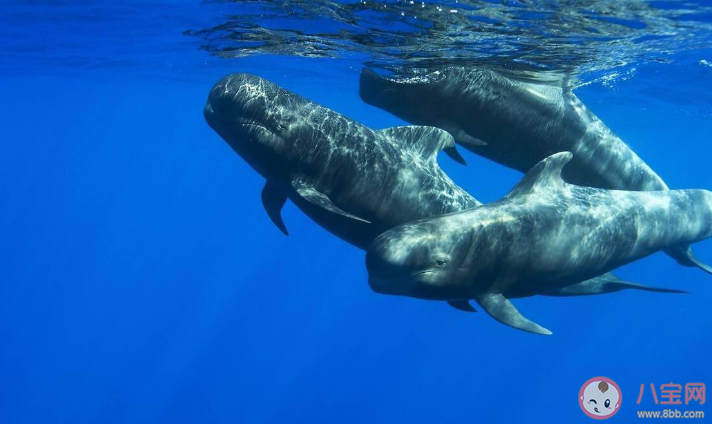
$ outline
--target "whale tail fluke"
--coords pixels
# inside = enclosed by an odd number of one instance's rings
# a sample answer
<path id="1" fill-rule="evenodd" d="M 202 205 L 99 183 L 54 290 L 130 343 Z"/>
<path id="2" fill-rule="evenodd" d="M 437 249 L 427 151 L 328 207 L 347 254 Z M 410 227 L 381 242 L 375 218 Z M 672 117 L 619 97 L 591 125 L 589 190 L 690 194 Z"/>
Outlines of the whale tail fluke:
<path id="1" fill-rule="evenodd" d="M 622 280 L 611 273 L 607 273 L 598 277 L 559 289 L 543 293 L 546 296 L 560 297 L 597 295 L 611 293 L 629 289 L 646 291 L 660 293 L 671 293 L 684 294 L 689 292 L 681 290 L 648 286 L 641 284 Z"/>
<path id="2" fill-rule="evenodd" d="M 707 273 L 712 275 L 712 267 L 699 260 L 692 251 L 689 245 L 678 246 L 665 249 L 665 253 L 667 254 L 677 261 L 681 265 L 689 267 L 696 267 Z"/>

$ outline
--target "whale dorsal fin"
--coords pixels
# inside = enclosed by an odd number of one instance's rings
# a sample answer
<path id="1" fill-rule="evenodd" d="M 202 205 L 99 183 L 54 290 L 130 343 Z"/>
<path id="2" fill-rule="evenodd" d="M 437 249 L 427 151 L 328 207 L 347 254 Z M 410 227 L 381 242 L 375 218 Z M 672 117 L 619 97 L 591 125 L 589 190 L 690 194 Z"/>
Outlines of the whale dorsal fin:
<path id="1" fill-rule="evenodd" d="M 379 132 L 397 141 L 427 160 L 436 161 L 437 153 L 442 150 L 455 161 L 462 164 L 466 164 L 464 160 L 455 147 L 455 141 L 452 135 L 446 131 L 437 127 L 421 126 L 400 126 L 380 130 Z"/>
<path id="2" fill-rule="evenodd" d="M 512 197 L 527 194 L 541 190 L 550 190 L 554 187 L 559 187 L 563 186 L 564 182 L 561 175 L 563 167 L 572 159 L 573 155 L 569 152 L 561 152 L 552 155 L 544 159 L 532 168 L 512 190 L 508 193 L 506 197 Z"/>

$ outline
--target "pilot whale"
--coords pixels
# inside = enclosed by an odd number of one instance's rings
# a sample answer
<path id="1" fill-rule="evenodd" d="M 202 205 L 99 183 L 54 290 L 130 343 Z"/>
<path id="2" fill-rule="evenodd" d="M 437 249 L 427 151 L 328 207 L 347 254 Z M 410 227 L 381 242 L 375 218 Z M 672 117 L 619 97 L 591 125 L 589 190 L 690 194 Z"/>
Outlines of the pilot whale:
<path id="1" fill-rule="evenodd" d="M 491 70 L 480 68 L 449 67 L 433 72 L 413 77 L 397 79 L 383 77 L 368 69 L 362 71 L 360 79 L 360 96 L 367 103 L 385 110 L 413 124 L 437 126 L 451 133 L 459 144 L 473 152 L 503 165 L 525 173 L 543 159 L 557 152 L 568 151 L 574 154 L 572 161 L 563 171 L 563 179 L 572 184 L 608 189 L 636 191 L 656 191 L 669 189 L 664 181 L 638 156 L 581 102 L 571 90 L 553 85 L 517 81 Z M 666 249 L 666 253 L 685 266 L 696 266 L 711 274 L 712 268 L 698 260 L 687 245 Z"/>
<path id="2" fill-rule="evenodd" d="M 564 166 L 573 159 L 570 152 L 561 152 L 546 158 L 528 172 L 516 187 L 501 200 L 470 210 L 422 220 L 396 227 L 379 236 L 369 248 L 366 258 L 370 286 L 375 292 L 427 299 L 463 302 L 472 298 L 495 319 L 518 329 L 541 334 L 552 334 L 549 330 L 523 317 L 508 299 L 563 289 L 572 283 L 598 275 L 671 246 L 689 244 L 712 236 L 712 192 L 704 190 L 632 191 L 609 190 L 573 185 L 564 182 L 561 176 Z"/>
<path id="3" fill-rule="evenodd" d="M 211 90 L 204 112 L 208 124 L 252 167 L 267 180 L 261 195 L 268 216 L 283 233 L 288 233 L 280 212 L 288 199 L 323 228 L 351 244 L 363 249 L 379 234 L 392 227 L 413 220 L 472 208 L 482 204 L 457 185 L 442 171 L 437 162 L 437 153 L 442 150 L 459 159 L 452 136 L 439 128 L 410 126 L 375 131 L 361 124 L 254 75 L 234 74 L 221 79 Z"/>
<path id="4" fill-rule="evenodd" d="M 289 234 L 280 211 L 288 199 L 319 225 L 352 245 L 365 249 L 378 235 L 391 228 L 415 220 L 474 208 L 482 204 L 457 185 L 442 171 L 437 162 L 438 151 L 443 150 L 456 160 L 460 160 L 453 137 L 441 128 L 411 126 L 374 130 L 254 75 L 235 74 L 222 78 L 211 90 L 204 112 L 208 124 L 252 167 L 266 179 L 261 198 L 268 216 L 283 233 Z M 664 292 L 670 291 L 618 280 L 613 274 L 605 274 L 558 292 L 546 293 L 561 296 L 600 294 L 628 288 Z M 466 302 L 452 302 L 452 306 L 467 310 L 472 310 Z"/>

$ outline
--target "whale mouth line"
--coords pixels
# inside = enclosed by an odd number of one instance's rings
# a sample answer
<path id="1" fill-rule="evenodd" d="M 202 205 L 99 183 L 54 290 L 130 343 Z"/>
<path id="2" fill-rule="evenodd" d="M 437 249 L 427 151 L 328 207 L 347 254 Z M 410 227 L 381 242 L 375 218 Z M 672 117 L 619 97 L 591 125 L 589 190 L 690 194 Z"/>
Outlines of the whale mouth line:
<path id="1" fill-rule="evenodd" d="M 376 282 L 401 283 L 408 282 L 413 282 L 417 277 L 421 275 L 430 274 L 436 272 L 433 270 L 425 270 L 409 274 L 409 275 L 398 278 L 393 278 L 373 277 L 369 278 L 369 282 L 373 281 Z"/>
<path id="2" fill-rule="evenodd" d="M 268 132 L 273 133 L 273 131 L 266 125 L 250 119 L 244 118 L 236 118 L 220 117 L 218 118 L 227 124 L 231 124 L 244 129 L 253 129 L 260 128 Z"/>
<path id="3" fill-rule="evenodd" d="M 407 279 L 412 279 L 416 277 L 421 275 L 434 273 L 436 271 L 428 269 L 430 270 L 425 270 L 416 272 L 411 274 Z"/>
<path id="4" fill-rule="evenodd" d="M 235 117 L 233 116 L 229 116 L 223 113 L 216 112 L 209 104 L 206 108 L 206 117 L 209 116 L 211 120 L 215 120 L 220 121 L 227 124 L 231 124 L 243 127 L 259 127 L 263 128 L 268 131 L 271 131 L 267 126 L 256 121 L 256 120 L 239 116 Z"/>

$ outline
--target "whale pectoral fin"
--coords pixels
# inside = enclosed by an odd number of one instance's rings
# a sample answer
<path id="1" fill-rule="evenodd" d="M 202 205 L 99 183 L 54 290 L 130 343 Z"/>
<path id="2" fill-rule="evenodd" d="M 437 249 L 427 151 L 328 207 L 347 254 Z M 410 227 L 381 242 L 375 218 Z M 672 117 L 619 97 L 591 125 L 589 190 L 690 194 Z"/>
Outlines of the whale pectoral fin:
<path id="1" fill-rule="evenodd" d="M 542 160 L 526 173 L 520 181 L 505 197 L 511 197 L 528 194 L 532 192 L 548 190 L 552 190 L 556 188 L 563 187 L 564 183 L 561 174 L 564 167 L 573 157 L 572 153 L 568 152 L 558 152 Z"/>
<path id="2" fill-rule="evenodd" d="M 440 122 L 437 126 L 443 129 L 451 134 L 455 139 L 457 143 L 461 144 L 466 147 L 481 147 L 489 145 L 484 141 L 480 139 L 469 134 L 465 131 L 458 125 L 447 122 Z"/>
<path id="3" fill-rule="evenodd" d="M 281 190 L 274 185 L 267 181 L 261 193 L 261 197 L 263 205 L 270 219 L 278 228 L 281 232 L 288 236 L 289 234 L 281 216 L 281 211 L 287 200 L 287 195 Z"/>
<path id="4" fill-rule="evenodd" d="M 712 267 L 704 263 L 695 257 L 689 245 L 683 246 L 676 246 L 670 247 L 664 250 L 667 254 L 677 261 L 680 265 L 691 267 L 697 267 L 705 272 L 712 274 Z"/>
<path id="5" fill-rule="evenodd" d="M 465 166 L 467 165 L 467 163 L 463 157 L 461 156 L 459 152 L 455 146 L 451 146 L 453 147 L 448 147 L 444 149 L 443 150 L 445 154 L 446 154 L 452 159 L 456 162 Z"/>
<path id="6" fill-rule="evenodd" d="M 498 293 L 486 293 L 474 298 L 486 312 L 496 320 L 506 325 L 528 332 L 545 335 L 552 335 L 551 331 L 525 318 L 506 297 Z"/>
<path id="7" fill-rule="evenodd" d="M 366 220 L 354 215 L 348 213 L 337 207 L 328 196 L 322 193 L 309 184 L 299 181 L 294 181 L 292 184 L 294 188 L 300 197 L 314 205 L 331 212 L 352 219 L 370 224 L 370 221 Z"/>
<path id="8" fill-rule="evenodd" d="M 543 293 L 542 294 L 546 296 L 582 296 L 606 294 L 628 289 L 642 290 L 645 291 L 663 293 L 687 293 L 687 291 L 672 289 L 652 287 L 637 283 L 622 280 L 611 273 L 607 273 L 602 275 L 573 285 Z"/>
<path id="9" fill-rule="evenodd" d="M 692 255 L 688 258 L 693 265 L 694 266 L 709 274 L 712 274 L 712 267 L 711 267 L 698 259 L 694 256 Z"/>
<path id="10" fill-rule="evenodd" d="M 472 136 L 463 131 L 462 131 L 461 135 L 456 138 L 457 142 L 466 146 L 477 147 L 481 147 L 489 145 L 484 141 L 478 138 Z"/>
<path id="11" fill-rule="evenodd" d="M 468 300 L 450 300 L 452 301 L 447 301 L 448 304 L 454 308 L 465 312 L 477 312 L 475 308 L 470 304 Z"/>

